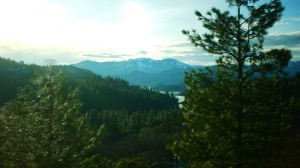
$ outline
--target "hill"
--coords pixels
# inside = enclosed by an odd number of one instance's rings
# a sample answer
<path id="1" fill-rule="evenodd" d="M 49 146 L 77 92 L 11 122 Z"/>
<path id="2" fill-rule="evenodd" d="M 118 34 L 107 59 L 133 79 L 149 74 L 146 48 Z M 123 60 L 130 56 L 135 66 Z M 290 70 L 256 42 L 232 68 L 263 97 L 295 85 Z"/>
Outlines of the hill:
<path id="1" fill-rule="evenodd" d="M 143 111 L 168 109 L 172 107 L 178 107 L 177 99 L 166 94 L 159 93 L 144 87 L 136 86 L 130 86 L 128 81 L 118 78 L 108 77 L 101 77 L 88 70 L 77 68 L 78 67 L 63 65 L 65 66 L 52 66 L 53 73 L 57 73 L 61 70 L 66 76 L 65 80 L 68 85 L 74 87 L 79 87 L 82 93 L 80 98 L 84 103 L 84 111 L 88 111 L 94 109 L 100 111 L 108 109 L 115 110 L 120 110 L 125 109 L 132 112 L 139 110 Z M 0 106 L 16 97 L 18 88 L 30 83 L 30 79 L 34 78 L 36 74 L 43 75 L 47 67 L 35 65 L 27 65 L 22 62 L 18 62 L 8 59 L 0 58 L 0 81 L 1 85 L 0 90 L 1 95 L 0 98 Z"/>

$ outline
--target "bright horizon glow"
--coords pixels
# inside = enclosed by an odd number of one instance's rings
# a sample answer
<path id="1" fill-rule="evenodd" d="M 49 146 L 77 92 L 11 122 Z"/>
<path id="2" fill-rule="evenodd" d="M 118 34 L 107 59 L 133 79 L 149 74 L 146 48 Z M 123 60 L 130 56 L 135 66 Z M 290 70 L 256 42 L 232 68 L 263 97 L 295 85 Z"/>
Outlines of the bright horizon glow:
<path id="1" fill-rule="evenodd" d="M 213 0 L 209 3 L 202 5 L 196 0 L 184 1 L 174 1 L 170 0 L 162 1 L 154 1 L 119 0 L 85 1 L 75 0 L 70 1 L 52 0 L 0 0 L 0 56 L 13 59 L 17 61 L 21 60 L 27 63 L 43 64 L 44 60 L 49 59 L 55 59 L 59 63 L 76 63 L 84 60 L 105 61 L 118 61 L 132 59 L 142 57 L 148 57 L 153 59 L 174 58 L 186 63 L 208 65 L 213 63 L 216 57 L 210 57 L 199 48 L 194 48 L 187 39 L 187 37 L 181 34 L 181 29 L 186 29 L 190 30 L 195 28 L 200 34 L 204 33 L 201 22 L 199 22 L 193 13 L 196 9 L 204 13 L 214 6 L 222 9 L 226 7 L 225 1 Z M 270 35 L 277 34 L 281 34 L 284 36 L 294 37 L 295 40 L 299 39 L 300 13 L 293 3 L 297 3 L 297 0 L 290 0 L 288 5 L 286 0 L 282 2 L 286 9 L 282 20 L 278 23 L 269 31 Z M 291 46 L 286 46 L 284 42 L 280 45 L 292 49 L 295 60 L 300 60 L 300 49 L 299 40 Z"/>
<path id="2" fill-rule="evenodd" d="M 63 8 L 37 0 L 24 1 L 14 0 L 9 0 L 0 6 L 0 23 L 7 23 L 5 24 L 0 24 L 0 37 L 2 41 L 32 43 L 36 45 L 55 46 L 74 48 L 81 50 L 87 50 L 99 47 L 106 49 L 135 52 L 135 48 L 143 48 L 147 49 L 155 44 L 155 38 L 150 34 L 149 29 L 151 18 L 150 16 L 143 13 L 141 6 L 135 3 L 129 3 L 124 7 L 123 14 L 124 19 L 120 23 L 108 24 L 104 24 L 81 20 L 76 20 L 68 17 Z M 141 40 L 146 41 L 146 43 L 140 43 Z M 127 39 L 131 39 L 129 43 Z"/>
<path id="3" fill-rule="evenodd" d="M 123 15 L 123 19 L 121 23 L 118 24 L 118 29 L 112 32 L 117 34 L 116 35 L 117 39 L 113 39 L 112 44 L 116 44 L 116 46 L 112 46 L 119 49 L 123 52 L 136 53 L 140 50 L 148 50 L 152 48 L 158 42 L 158 38 L 157 38 L 152 35 L 151 34 L 150 30 L 151 22 L 151 16 L 148 14 L 144 13 L 143 7 L 138 4 L 134 2 L 129 2 L 124 6 L 122 11 Z"/>

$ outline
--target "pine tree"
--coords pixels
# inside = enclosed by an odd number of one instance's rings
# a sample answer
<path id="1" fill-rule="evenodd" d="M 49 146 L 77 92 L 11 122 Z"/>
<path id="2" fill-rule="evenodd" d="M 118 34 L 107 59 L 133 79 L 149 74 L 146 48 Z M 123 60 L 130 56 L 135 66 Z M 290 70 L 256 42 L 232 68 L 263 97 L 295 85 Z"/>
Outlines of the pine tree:
<path id="1" fill-rule="evenodd" d="M 291 122 L 290 114 L 294 101 L 283 101 L 282 97 L 285 84 L 281 78 L 283 75 L 282 70 L 288 63 L 292 56 L 289 49 L 273 49 L 269 51 L 263 51 L 264 38 L 267 33 L 267 29 L 273 26 L 281 17 L 284 8 L 279 0 L 273 0 L 266 4 L 256 5 L 259 0 L 227 0 L 229 6 L 236 9 L 236 15 L 230 15 L 229 11 L 222 12 L 214 7 L 207 13 L 207 17 L 198 11 L 194 12 L 209 32 L 200 36 L 195 30 L 189 31 L 183 30 L 184 34 L 188 36 L 193 44 L 202 48 L 210 54 L 220 56 L 216 61 L 218 67 L 216 73 L 208 68 L 186 74 L 185 82 L 188 88 L 188 92 L 183 103 L 183 123 L 188 129 L 182 133 L 180 139 L 169 146 L 176 156 L 183 160 L 188 160 L 190 167 L 270 167 L 279 165 L 283 157 L 277 154 L 278 150 L 284 145 L 282 138 L 286 135 L 290 135 L 292 131 L 290 126 Z"/>
<path id="2" fill-rule="evenodd" d="M 3 167 L 98 167 L 100 157 L 94 151 L 96 147 L 100 144 L 101 132 L 102 127 L 98 130 L 92 130 L 87 115 L 81 112 L 82 105 L 78 98 L 79 90 L 68 87 L 64 84 L 64 78 L 62 72 L 52 76 L 50 67 L 48 73 L 36 79 L 34 83 L 36 87 L 28 85 L 20 89 L 18 94 L 18 98 L 7 103 L 1 109 L 0 122 L 1 120 L 1 137 L 5 137 L 1 140 L 0 149 L 2 151 L 1 160 Z"/>

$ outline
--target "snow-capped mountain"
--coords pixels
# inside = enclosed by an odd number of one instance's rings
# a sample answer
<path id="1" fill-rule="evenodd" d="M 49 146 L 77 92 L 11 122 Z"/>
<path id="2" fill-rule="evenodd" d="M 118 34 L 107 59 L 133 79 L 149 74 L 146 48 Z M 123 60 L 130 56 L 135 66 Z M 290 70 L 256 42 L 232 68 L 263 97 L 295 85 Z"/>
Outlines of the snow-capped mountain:
<path id="1" fill-rule="evenodd" d="M 85 61 L 72 65 L 81 68 L 87 69 L 93 71 L 94 73 L 106 76 L 107 75 L 113 76 L 118 75 L 124 75 L 134 71 L 138 71 L 146 73 L 150 73 L 153 74 L 162 72 L 166 70 L 169 70 L 173 68 L 183 69 L 196 68 L 195 66 L 190 65 L 186 64 L 174 59 L 152 60 L 154 59 L 146 58 L 140 58 L 136 59 L 131 59 L 126 61 L 114 62 L 103 62 Z"/>
<path id="2" fill-rule="evenodd" d="M 130 84 L 150 87 L 154 87 L 159 85 L 162 86 L 173 85 L 177 85 L 184 82 L 185 72 L 193 69 L 203 67 L 201 66 L 195 66 L 186 64 L 177 60 L 173 59 L 154 60 L 149 58 L 139 58 L 137 59 L 131 59 L 126 61 L 116 62 L 103 62 L 85 61 L 72 65 L 74 66 L 90 70 L 95 73 L 101 75 L 106 76 L 108 75 L 114 77 L 118 77 L 123 79 L 129 81 Z"/>
<path id="3" fill-rule="evenodd" d="M 185 72 L 190 71 L 194 69 L 198 69 L 204 66 L 195 66 L 186 64 L 174 59 L 155 60 L 148 58 L 139 58 L 137 59 L 131 59 L 126 61 L 116 62 L 101 62 L 85 61 L 72 65 L 81 68 L 87 69 L 97 74 L 105 76 L 109 75 L 113 77 L 118 77 L 123 79 L 129 81 L 130 84 L 151 87 L 163 86 L 172 85 L 177 85 L 183 83 L 184 81 Z M 296 62 L 290 62 L 288 66 L 283 70 L 288 72 L 289 76 L 294 76 L 298 72 L 300 72 L 300 61 Z M 216 69 L 216 65 L 210 67 L 214 70 Z"/>

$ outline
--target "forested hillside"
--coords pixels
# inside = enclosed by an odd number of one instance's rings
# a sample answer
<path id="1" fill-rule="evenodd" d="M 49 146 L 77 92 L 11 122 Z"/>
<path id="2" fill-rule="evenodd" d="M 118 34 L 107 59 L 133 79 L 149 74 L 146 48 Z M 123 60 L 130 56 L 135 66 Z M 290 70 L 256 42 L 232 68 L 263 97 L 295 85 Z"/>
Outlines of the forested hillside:
<path id="1" fill-rule="evenodd" d="M 66 75 L 65 79 L 67 84 L 76 87 L 80 87 L 81 94 L 80 98 L 84 103 L 83 110 L 88 111 L 94 109 L 100 111 L 108 109 L 117 110 L 125 109 L 132 112 L 138 110 L 147 111 L 152 109 L 159 110 L 168 109 L 172 107 L 178 107 L 177 99 L 174 96 L 166 94 L 161 94 L 158 92 L 150 90 L 147 88 L 142 88 L 138 86 L 129 86 L 129 82 L 118 78 L 106 77 L 102 77 L 87 70 L 81 69 L 71 66 L 52 66 L 53 73 L 57 73 L 61 70 Z M 0 81 L 1 85 L 0 90 L 1 94 L 0 99 L 0 106 L 16 97 L 18 87 L 22 87 L 29 83 L 31 79 L 35 77 L 39 74 L 42 75 L 45 71 L 47 67 L 44 67 L 36 65 L 27 65 L 22 62 L 17 62 L 8 59 L 0 58 Z"/>
<path id="2" fill-rule="evenodd" d="M 103 78 L 88 71 L 69 66 L 47 66 L 27 65 L 21 62 L 1 58 L 0 63 L 1 90 L 0 125 L 0 167 L 130 167 L 172 167 L 174 158 L 172 152 L 165 148 L 167 138 L 176 138 L 178 133 L 183 130 L 179 120 L 181 115 L 176 98 L 168 93 L 164 94 L 136 86 L 129 86 L 127 81 L 107 77 Z"/>

